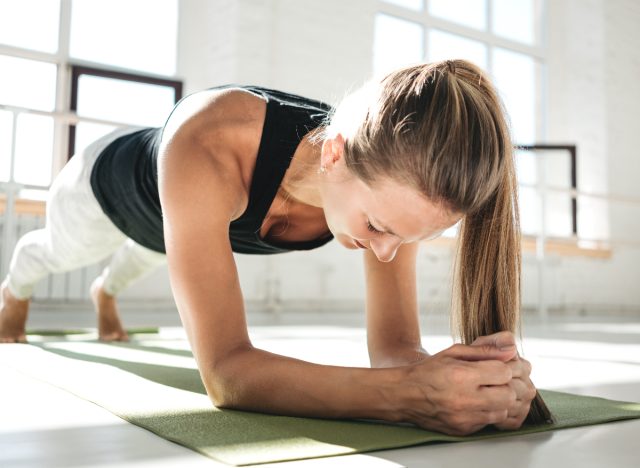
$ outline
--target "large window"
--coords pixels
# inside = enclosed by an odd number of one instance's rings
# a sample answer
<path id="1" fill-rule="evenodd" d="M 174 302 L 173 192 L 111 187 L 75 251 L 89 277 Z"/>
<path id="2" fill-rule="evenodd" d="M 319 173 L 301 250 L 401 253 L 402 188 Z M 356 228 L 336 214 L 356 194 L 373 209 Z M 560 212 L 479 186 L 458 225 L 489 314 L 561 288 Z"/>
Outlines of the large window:
<path id="1" fill-rule="evenodd" d="M 0 184 L 7 190 L 20 190 L 19 196 L 34 195 L 33 189 L 47 189 L 56 173 L 66 162 L 71 153 L 118 126 L 161 126 L 182 93 L 181 82 L 175 79 L 178 14 L 178 0 L 24 0 L 0 0 L 0 129 Z"/>
<path id="2" fill-rule="evenodd" d="M 544 141 L 544 122 L 543 93 L 545 57 L 542 30 L 544 0 L 379 0 L 375 26 L 373 61 L 374 74 L 379 75 L 399 66 L 425 61 L 435 61 L 460 58 L 472 61 L 487 72 L 495 84 L 508 112 L 514 142 L 519 145 L 530 145 Z M 548 236 L 573 236 L 572 207 L 570 195 L 546 195 L 547 199 L 542 200 L 538 186 L 543 178 L 545 183 L 566 187 L 571 184 L 568 153 L 564 151 L 518 151 L 516 157 L 519 180 L 522 185 L 520 190 L 522 227 L 525 234 L 539 234 L 543 225 Z M 541 207 L 544 203 L 547 222 L 542 219 Z"/>

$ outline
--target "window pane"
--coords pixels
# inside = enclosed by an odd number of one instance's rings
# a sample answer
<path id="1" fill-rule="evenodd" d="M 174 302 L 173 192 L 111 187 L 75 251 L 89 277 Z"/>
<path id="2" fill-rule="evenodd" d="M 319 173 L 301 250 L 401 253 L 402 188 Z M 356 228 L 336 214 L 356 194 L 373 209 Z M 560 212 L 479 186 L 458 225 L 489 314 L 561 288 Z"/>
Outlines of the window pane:
<path id="1" fill-rule="evenodd" d="M 11 149 L 12 127 L 13 127 L 12 122 L 13 117 L 11 112 L 0 110 L 0 181 L 6 182 L 9 180 L 10 170 Z"/>
<path id="2" fill-rule="evenodd" d="M 535 142 L 536 122 L 536 66 L 532 57 L 498 48 L 493 48 L 493 74 L 495 83 L 508 111 L 511 121 L 513 137 L 516 143 L 521 144 L 531 143 Z"/>
<path id="3" fill-rule="evenodd" d="M 58 46 L 58 37 L 60 14 L 60 0 L 0 0 L 0 42 L 8 45 L 45 52 L 56 53 Z"/>
<path id="4" fill-rule="evenodd" d="M 175 91 L 171 87 L 86 75 L 80 75 L 78 83 L 78 116 L 98 118 L 135 125 L 146 126 L 162 126 L 174 106 L 175 98 Z"/>
<path id="5" fill-rule="evenodd" d="M 521 187 L 519 189 L 519 198 L 520 218 L 521 230 L 523 234 L 532 235 L 537 235 L 540 230 L 540 202 L 538 193 L 535 188 Z"/>
<path id="6" fill-rule="evenodd" d="M 18 183 L 47 186 L 51 183 L 53 140 L 53 121 L 51 117 L 29 114 L 20 114 L 17 119 L 16 152 L 15 178 Z"/>
<path id="7" fill-rule="evenodd" d="M 544 153 L 544 161 L 545 181 L 546 185 L 551 187 L 570 188 L 571 186 L 571 163 L 570 152 L 563 150 L 546 150 Z"/>
<path id="8" fill-rule="evenodd" d="M 76 125 L 75 142 L 75 151 L 76 153 L 82 150 L 95 141 L 115 129 L 116 127 L 108 125 L 97 124 L 85 122 L 81 122 Z"/>
<path id="9" fill-rule="evenodd" d="M 374 49 L 374 74 L 380 74 L 412 63 L 421 62 L 424 56 L 423 48 L 424 38 L 423 27 L 419 24 L 383 14 L 377 14 L 375 22 Z"/>
<path id="10" fill-rule="evenodd" d="M 55 104 L 56 68 L 54 64 L 0 55 L 0 104 L 10 105 L 46 111 L 53 111 Z"/>
<path id="11" fill-rule="evenodd" d="M 423 9 L 423 0 L 383 0 L 387 3 L 398 5 L 398 6 L 413 10 L 420 11 Z"/>
<path id="12" fill-rule="evenodd" d="M 131 69 L 167 75 L 174 75 L 176 68 L 178 8 L 178 0 L 135 0 L 84 1 L 74 0 L 72 6 L 70 53 L 72 57 Z"/>
<path id="13" fill-rule="evenodd" d="M 534 28 L 536 20 L 534 10 L 534 0 L 493 0 L 492 17 L 492 24 L 493 32 L 500 36 L 527 44 L 534 45 L 535 39 Z"/>
<path id="14" fill-rule="evenodd" d="M 448 59 L 465 59 L 474 63 L 485 70 L 487 69 L 487 49 L 486 45 L 480 42 L 437 30 L 430 30 L 428 36 L 429 40 L 428 45 L 428 60 L 430 62 Z"/>
<path id="15" fill-rule="evenodd" d="M 547 193 L 545 201 L 545 230 L 547 235 L 555 237 L 570 237 L 572 234 L 572 210 L 571 199 L 569 195 L 561 193 Z"/>
<path id="16" fill-rule="evenodd" d="M 578 233 L 580 237 L 587 239 L 606 239 L 610 238 L 609 223 L 603 221 L 611 219 L 616 208 L 620 209 L 621 206 L 616 207 L 616 203 L 611 203 L 607 200 L 595 198 L 587 196 L 580 196 L 577 203 L 578 209 Z M 624 214 L 620 213 L 621 216 L 628 216 L 630 211 L 628 204 Z M 619 217 L 616 219 L 623 219 L 625 218 Z"/>
<path id="17" fill-rule="evenodd" d="M 428 7 L 429 13 L 440 18 L 466 26 L 481 30 L 485 30 L 487 26 L 486 7 L 486 0 L 429 0 Z"/>
<path id="18" fill-rule="evenodd" d="M 537 162 L 536 158 L 538 157 L 535 152 L 519 150 L 515 152 L 515 159 L 518 182 L 524 184 L 537 184 Z"/>

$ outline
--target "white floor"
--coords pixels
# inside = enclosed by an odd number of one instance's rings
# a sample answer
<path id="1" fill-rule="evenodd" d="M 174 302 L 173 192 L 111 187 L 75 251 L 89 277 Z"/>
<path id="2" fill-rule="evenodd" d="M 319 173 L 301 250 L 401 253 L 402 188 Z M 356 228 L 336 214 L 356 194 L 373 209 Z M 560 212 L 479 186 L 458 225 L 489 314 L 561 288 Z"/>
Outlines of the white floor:
<path id="1" fill-rule="evenodd" d="M 225 466 L 123 421 L 100 407 L 4 366 L 0 367 L 0 467 L 82 467 L 86 466 L 115 467 L 215 467 Z M 301 468 L 355 466 L 372 467 L 451 467 L 455 466 L 492 467 L 563 467 L 568 465 L 586 468 L 607 466 L 632 468 L 640 466 L 640 420 L 623 422 L 487 441 L 414 447 L 359 455 L 266 465 L 261 466 Z M 544 323 L 530 318 L 525 321 L 523 355 L 533 363 L 533 379 L 538 387 L 562 390 L 620 400 L 640 402 L 640 317 L 597 318 L 591 317 L 561 317 Z M 320 363 L 367 366 L 365 331 L 361 327 L 346 324 L 331 326 L 316 316 L 324 325 L 313 325 L 310 319 L 281 318 L 278 325 L 251 325 L 251 334 L 255 345 L 272 351 Z M 425 347 L 432 353 L 451 344 L 444 321 L 435 319 L 423 323 Z M 36 314 L 29 323 L 33 327 L 49 327 L 52 316 Z M 168 337 L 182 336 L 182 329 L 168 327 L 161 330 Z M 147 318 L 128 317 L 128 325 L 148 325 Z M 165 316 L 160 322 L 169 326 L 175 318 Z M 342 317 L 332 323 L 360 322 Z M 270 321 L 263 317 L 249 322 L 264 323 Z"/>

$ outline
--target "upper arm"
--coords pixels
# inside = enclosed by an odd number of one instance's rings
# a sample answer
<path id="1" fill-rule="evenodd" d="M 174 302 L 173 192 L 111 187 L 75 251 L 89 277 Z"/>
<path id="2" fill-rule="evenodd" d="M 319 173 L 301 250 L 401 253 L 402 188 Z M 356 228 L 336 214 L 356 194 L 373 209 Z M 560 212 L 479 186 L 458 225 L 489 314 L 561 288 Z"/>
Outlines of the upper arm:
<path id="1" fill-rule="evenodd" d="M 193 115 L 170 127 L 163 137 L 158 164 L 160 200 L 163 212 L 165 243 L 172 290 L 183 323 L 205 384 L 209 383 L 208 374 L 227 355 L 237 349 L 250 346 L 239 281 L 229 238 L 229 223 L 242 208 L 246 197 L 240 175 L 230 165 L 218 163 L 223 155 L 211 153 L 225 150 L 221 147 L 216 150 L 203 143 L 199 131 L 200 117 Z"/>
<path id="2" fill-rule="evenodd" d="M 420 349 L 420 334 L 418 314 L 416 283 L 416 260 L 418 249 L 418 243 L 408 243 L 400 247 L 393 261 L 389 262 L 380 262 L 370 250 L 364 252 L 365 273 L 367 289 L 367 332 L 369 351 L 372 358 L 378 353 L 383 353 L 395 350 L 414 348 Z"/>

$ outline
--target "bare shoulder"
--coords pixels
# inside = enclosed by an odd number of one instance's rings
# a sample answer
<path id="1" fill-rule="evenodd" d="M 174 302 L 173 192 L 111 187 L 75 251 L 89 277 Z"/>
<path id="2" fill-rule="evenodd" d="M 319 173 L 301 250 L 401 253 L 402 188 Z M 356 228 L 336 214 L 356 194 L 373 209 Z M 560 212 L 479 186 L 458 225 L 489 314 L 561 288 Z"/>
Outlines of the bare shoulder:
<path id="1" fill-rule="evenodd" d="M 190 95 L 181 100 L 172 113 L 166 123 L 163 133 L 164 138 L 172 138 L 176 133 L 188 131 L 206 138 L 210 133 L 230 128 L 239 124 L 246 124 L 256 121 L 264 120 L 266 108 L 266 102 L 263 98 L 241 88 L 225 88 L 200 91 Z"/>
<path id="2" fill-rule="evenodd" d="M 233 217 L 239 215 L 246 206 L 253 167 L 258 150 L 266 112 L 266 101 L 261 97 L 240 88 L 226 88 L 198 92 L 187 97 L 178 104 L 165 124 L 160 151 L 159 166 L 160 175 L 171 166 L 179 165 L 184 177 L 190 179 L 202 177 L 206 173 L 211 186 L 218 187 L 220 196 L 228 198 L 232 205 Z"/>

